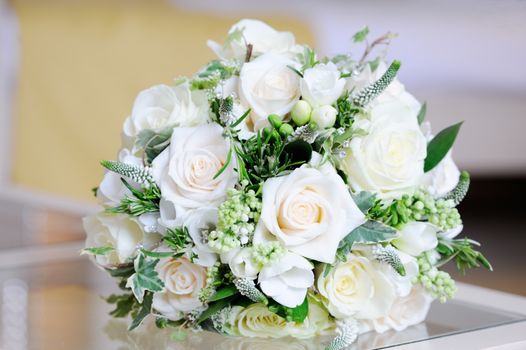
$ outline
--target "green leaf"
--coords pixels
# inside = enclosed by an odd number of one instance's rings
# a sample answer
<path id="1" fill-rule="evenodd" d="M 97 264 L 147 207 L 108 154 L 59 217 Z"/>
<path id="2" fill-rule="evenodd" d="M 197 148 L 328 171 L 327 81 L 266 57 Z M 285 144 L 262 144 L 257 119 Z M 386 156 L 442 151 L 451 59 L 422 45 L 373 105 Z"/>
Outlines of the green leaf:
<path id="1" fill-rule="evenodd" d="M 427 103 L 424 103 L 421 107 L 418 113 L 417 118 L 418 124 L 421 125 L 425 119 L 426 114 L 427 110 Z"/>
<path id="2" fill-rule="evenodd" d="M 296 163 L 301 164 L 309 162 L 312 156 L 313 149 L 311 145 L 305 141 L 300 139 L 297 139 L 287 144 L 283 150 L 282 157 L 283 159 L 286 155 L 291 163 Z"/>
<path id="3" fill-rule="evenodd" d="M 269 301 L 268 309 L 272 312 L 278 315 L 283 318 L 289 322 L 303 323 L 308 314 L 309 308 L 307 295 L 301 305 L 299 305 L 293 308 L 290 308 L 282 305 L 273 300 Z"/>
<path id="4" fill-rule="evenodd" d="M 106 268 L 106 271 L 113 277 L 124 277 L 126 278 L 132 275 L 135 271 L 133 264 L 129 264 L 123 265 L 116 268 Z"/>
<path id="5" fill-rule="evenodd" d="M 82 250 L 81 255 L 87 254 L 88 255 L 95 255 L 93 256 L 100 255 L 106 255 L 114 251 L 116 249 L 115 248 L 107 246 L 103 247 L 94 247 L 86 248 Z"/>
<path id="6" fill-rule="evenodd" d="M 110 295 L 106 300 L 108 303 L 116 305 L 116 308 L 110 312 L 110 315 L 114 317 L 119 318 L 125 317 L 138 305 L 136 300 L 132 294 L 125 294 L 121 295 Z"/>
<path id="7" fill-rule="evenodd" d="M 146 293 L 144 297 L 144 299 L 142 303 L 142 307 L 137 315 L 133 320 L 128 330 L 130 331 L 138 327 L 145 318 L 151 313 L 153 298 L 153 293 Z"/>
<path id="8" fill-rule="evenodd" d="M 369 32 L 369 29 L 366 25 L 363 29 L 353 35 L 352 39 L 354 43 L 356 43 L 363 42 L 366 38 Z"/>
<path id="9" fill-rule="evenodd" d="M 160 252 L 150 251 L 143 249 L 141 249 L 141 251 L 145 256 L 159 259 L 164 258 L 171 257 L 175 254 L 172 252 Z"/>
<path id="10" fill-rule="evenodd" d="M 374 243 L 388 241 L 396 237 L 396 230 L 377 221 L 373 221 L 369 220 L 356 228 L 343 239 L 340 243 L 338 255 L 342 256 L 351 251 L 354 243 Z"/>
<path id="11" fill-rule="evenodd" d="M 373 205 L 375 201 L 376 198 L 374 193 L 369 192 L 365 191 L 362 191 L 353 196 L 354 201 L 360 210 L 365 214 L 366 214 Z"/>
<path id="12" fill-rule="evenodd" d="M 219 290 L 213 295 L 209 298 L 209 302 L 213 302 L 216 301 L 238 294 L 238 292 L 237 288 L 233 285 L 229 285 Z"/>
<path id="13" fill-rule="evenodd" d="M 229 165 L 231 161 L 233 149 L 233 147 L 230 147 L 228 152 L 226 160 L 224 164 L 218 172 L 214 175 L 213 180 L 214 180 L 218 177 L 226 170 Z"/>
<path id="14" fill-rule="evenodd" d="M 231 128 L 235 128 L 237 126 L 250 114 L 251 110 L 252 109 L 249 109 L 231 125 L 230 126 Z"/>
<path id="15" fill-rule="evenodd" d="M 461 126 L 463 122 L 460 122 L 444 129 L 440 132 L 428 143 L 427 148 L 427 156 L 424 163 L 424 171 L 427 172 L 434 168 L 446 155 L 450 149 L 453 145 L 458 133 Z"/>
<path id="16" fill-rule="evenodd" d="M 231 300 L 235 297 L 232 296 L 219 300 L 216 302 L 209 304 L 209 306 L 199 317 L 196 324 L 200 324 L 225 307 L 230 304 Z"/>
<path id="17" fill-rule="evenodd" d="M 152 160 L 158 156 L 170 143 L 171 136 L 173 132 L 173 127 L 169 127 L 158 132 L 151 130 L 143 130 L 138 134 L 137 139 L 135 144 L 137 147 L 145 150 L 146 157 L 147 163 L 151 164 Z"/>
<path id="18" fill-rule="evenodd" d="M 178 253 L 185 249 L 188 244 L 191 240 L 187 227 L 180 227 L 182 228 L 167 229 L 165 236 L 163 238 L 164 243 L 171 249 L 175 252 Z"/>
<path id="19" fill-rule="evenodd" d="M 143 301 L 143 297 L 146 291 L 157 292 L 162 291 L 164 287 L 164 283 L 160 279 L 155 268 L 159 261 L 158 259 L 148 261 L 143 253 L 140 251 L 134 262 L 135 272 L 132 276 L 129 277 L 128 283 L 131 284 L 132 290 L 135 296 L 141 304 Z"/>

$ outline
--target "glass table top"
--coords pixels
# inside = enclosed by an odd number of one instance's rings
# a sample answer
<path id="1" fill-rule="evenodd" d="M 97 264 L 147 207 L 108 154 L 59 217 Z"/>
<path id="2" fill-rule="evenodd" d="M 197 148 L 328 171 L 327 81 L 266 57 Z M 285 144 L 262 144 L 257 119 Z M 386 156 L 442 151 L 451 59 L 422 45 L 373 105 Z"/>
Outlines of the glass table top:
<path id="1" fill-rule="evenodd" d="M 126 331 L 130 320 L 111 318 L 107 313 L 112 309 L 102 298 L 117 290 L 113 279 L 93 265 L 86 256 L 72 259 L 0 269 L 0 317 L 1 349 L 19 350 L 38 349 L 210 349 L 218 350 L 229 349 L 319 349 L 331 339 L 325 338 L 303 340 L 289 339 L 279 340 L 232 338 L 210 333 L 190 333 L 183 342 L 171 340 L 171 330 L 159 330 L 150 322 L 131 332 Z M 369 333 L 359 336 L 357 343 L 349 349 L 381 349 L 447 335 L 511 323 L 525 321 L 526 317 L 521 315 L 454 300 L 446 304 L 434 303 L 426 321 L 401 332 L 387 332 L 383 334 Z"/>

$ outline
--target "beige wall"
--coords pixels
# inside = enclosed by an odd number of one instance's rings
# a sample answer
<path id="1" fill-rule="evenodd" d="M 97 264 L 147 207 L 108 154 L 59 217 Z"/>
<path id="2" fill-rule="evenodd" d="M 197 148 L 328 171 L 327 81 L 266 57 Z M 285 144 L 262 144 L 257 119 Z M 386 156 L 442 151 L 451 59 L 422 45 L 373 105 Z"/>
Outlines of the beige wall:
<path id="1" fill-rule="evenodd" d="M 206 45 L 206 39 L 222 40 L 230 27 L 239 17 L 205 15 L 182 11 L 161 1 L 116 1 L 110 2 L 94 1 L 14 1 L 20 27 L 20 73 L 15 106 L 14 163 L 12 178 L 17 185 L 83 200 L 91 198 L 91 188 L 98 184 L 103 173 L 98 163 L 101 159 L 114 159 L 119 148 L 121 125 L 131 109 L 134 98 L 140 90 L 159 83 L 168 83 L 177 76 L 192 74 L 214 56 Z M 313 44 L 311 35 L 305 25 L 289 18 L 273 16 L 268 22 L 278 28 L 295 32 L 298 41 Z"/>

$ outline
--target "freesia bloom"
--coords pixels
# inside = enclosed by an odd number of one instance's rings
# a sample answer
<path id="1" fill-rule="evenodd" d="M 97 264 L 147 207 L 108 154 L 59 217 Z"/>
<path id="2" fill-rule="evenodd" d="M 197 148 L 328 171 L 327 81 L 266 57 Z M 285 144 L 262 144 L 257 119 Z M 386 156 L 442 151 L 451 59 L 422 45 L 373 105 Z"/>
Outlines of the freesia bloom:
<path id="1" fill-rule="evenodd" d="M 186 313 L 194 310 L 202 305 L 198 298 L 199 291 L 206 286 L 206 269 L 198 265 L 192 263 L 185 258 L 180 258 L 176 259 L 170 258 L 161 260 L 156 267 L 159 277 L 165 283 L 165 289 L 161 292 L 154 293 L 153 300 L 153 308 L 172 321 L 179 320 Z"/>
<path id="2" fill-rule="evenodd" d="M 423 222 L 409 222 L 403 226 L 400 232 L 400 236 L 392 242 L 397 248 L 404 252 L 413 256 L 417 256 L 428 250 L 434 249 L 437 245 L 437 227 L 431 224 Z"/>

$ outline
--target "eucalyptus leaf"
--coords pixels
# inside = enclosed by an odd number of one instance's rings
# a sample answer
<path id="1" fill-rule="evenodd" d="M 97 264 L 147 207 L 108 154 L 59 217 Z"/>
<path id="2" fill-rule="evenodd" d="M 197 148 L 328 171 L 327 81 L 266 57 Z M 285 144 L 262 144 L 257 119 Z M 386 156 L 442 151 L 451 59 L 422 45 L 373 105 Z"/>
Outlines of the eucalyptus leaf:
<path id="1" fill-rule="evenodd" d="M 369 192 L 365 191 L 362 191 L 353 196 L 354 201 L 360 210 L 365 214 L 366 214 L 373 205 L 375 201 L 376 198 L 374 193 Z"/>
<path id="2" fill-rule="evenodd" d="M 343 239 L 340 243 L 337 254 L 341 258 L 351 251 L 354 243 L 374 243 L 388 241 L 396 237 L 396 230 L 377 221 L 369 220 L 356 228 Z"/>
<path id="3" fill-rule="evenodd" d="M 427 172 L 433 169 L 446 155 L 453 145 L 463 121 L 446 128 L 441 131 L 428 143 L 427 148 L 427 156 L 424 163 L 424 172 Z"/>

